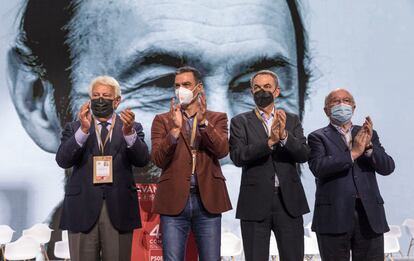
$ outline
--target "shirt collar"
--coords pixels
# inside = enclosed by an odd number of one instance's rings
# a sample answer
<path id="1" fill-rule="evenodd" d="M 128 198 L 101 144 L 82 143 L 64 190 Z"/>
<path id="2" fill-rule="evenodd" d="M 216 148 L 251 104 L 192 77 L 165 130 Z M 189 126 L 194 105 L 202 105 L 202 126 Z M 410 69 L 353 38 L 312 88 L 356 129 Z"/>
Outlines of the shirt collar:
<path id="1" fill-rule="evenodd" d="M 110 126 L 112 123 L 113 116 L 114 114 L 106 121 Z M 95 123 L 98 125 L 101 123 L 98 119 L 95 118 Z"/>
<path id="2" fill-rule="evenodd" d="M 196 111 L 192 116 L 189 116 L 185 110 L 182 110 L 183 115 L 188 119 L 191 119 L 195 117 L 197 113 Z"/>
<path id="3" fill-rule="evenodd" d="M 257 108 L 259 112 L 263 119 L 264 118 L 265 118 L 266 115 L 264 111 L 263 111 L 258 108 Z M 275 111 L 275 109 L 274 106 L 270 115 L 269 119 L 274 117 Z"/>
<path id="4" fill-rule="evenodd" d="M 349 131 L 344 131 L 340 126 L 335 124 L 331 122 L 330 124 L 340 133 L 342 134 L 346 134 L 351 133 L 354 126 L 352 123 L 351 121 L 351 127 L 347 130 Z"/>

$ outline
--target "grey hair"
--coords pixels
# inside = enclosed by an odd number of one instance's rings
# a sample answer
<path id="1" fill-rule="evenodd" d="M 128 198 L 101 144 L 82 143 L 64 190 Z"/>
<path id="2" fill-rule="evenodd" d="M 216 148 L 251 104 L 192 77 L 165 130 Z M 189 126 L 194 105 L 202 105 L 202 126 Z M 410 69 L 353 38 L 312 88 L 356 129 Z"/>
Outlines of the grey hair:
<path id="1" fill-rule="evenodd" d="M 279 87 L 279 80 L 277 74 L 275 72 L 268 70 L 260 70 L 253 75 L 250 80 L 250 86 L 253 87 L 253 82 L 255 78 L 259 75 L 269 75 L 273 78 L 275 82 L 275 86 L 278 87 Z"/>
<path id="2" fill-rule="evenodd" d="M 104 76 L 99 76 L 93 79 L 90 84 L 89 87 L 89 96 L 92 97 L 92 91 L 93 87 L 99 84 L 102 85 L 109 86 L 113 88 L 115 94 L 115 98 L 117 98 L 121 96 L 121 91 L 120 86 L 117 80 L 111 76 L 103 75 Z"/>

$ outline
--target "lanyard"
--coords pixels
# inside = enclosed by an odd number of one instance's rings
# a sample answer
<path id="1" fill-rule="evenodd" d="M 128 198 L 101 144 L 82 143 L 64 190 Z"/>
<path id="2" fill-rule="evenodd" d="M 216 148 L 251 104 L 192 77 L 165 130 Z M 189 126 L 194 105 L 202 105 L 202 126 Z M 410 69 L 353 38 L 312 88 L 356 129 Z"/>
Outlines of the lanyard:
<path id="1" fill-rule="evenodd" d="M 197 129 L 197 113 L 194 117 L 192 126 L 190 142 L 190 145 L 192 149 L 195 149 L 195 141 Z"/>
<path id="2" fill-rule="evenodd" d="M 261 115 L 260 114 L 259 110 L 256 108 L 255 107 L 255 112 L 256 116 L 261 122 L 265 130 L 267 135 L 270 136 L 270 132 L 268 127 L 265 121 Z M 272 125 L 270 126 L 272 126 L 275 119 L 275 116 L 273 116 Z"/>
<path id="3" fill-rule="evenodd" d="M 190 143 L 192 159 L 192 170 L 191 174 L 194 175 L 195 173 L 196 164 L 197 154 L 197 150 L 195 147 L 195 141 L 197 130 L 197 114 L 196 114 L 193 119 L 192 127 L 191 132 Z"/>
<path id="4" fill-rule="evenodd" d="M 99 130 L 98 132 L 98 125 L 96 124 L 96 120 L 94 119 L 95 126 L 95 130 L 97 137 L 98 138 L 100 142 L 99 144 L 99 148 L 101 152 L 102 155 L 104 155 L 104 150 L 105 146 L 107 143 L 115 125 L 116 121 L 115 113 L 112 117 L 112 120 L 111 127 L 105 139 L 105 141 L 102 141 L 101 134 Z M 104 128 L 104 126 L 101 127 Z"/>

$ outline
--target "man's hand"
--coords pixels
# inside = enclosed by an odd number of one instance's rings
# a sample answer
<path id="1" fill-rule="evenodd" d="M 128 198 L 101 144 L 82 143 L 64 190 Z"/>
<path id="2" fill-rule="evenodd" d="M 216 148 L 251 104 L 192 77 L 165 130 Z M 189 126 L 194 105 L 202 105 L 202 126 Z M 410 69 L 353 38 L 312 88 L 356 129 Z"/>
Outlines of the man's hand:
<path id="1" fill-rule="evenodd" d="M 199 109 L 197 114 L 197 118 L 198 124 L 202 125 L 205 123 L 206 117 L 207 105 L 206 101 L 206 97 L 204 91 L 199 94 L 198 103 Z"/>
<path id="2" fill-rule="evenodd" d="M 368 135 L 365 148 L 369 147 L 369 146 L 371 143 L 373 132 L 373 123 L 370 117 L 368 115 L 365 119 L 365 121 L 362 127 Z"/>
<path id="3" fill-rule="evenodd" d="M 123 123 L 122 132 L 123 130 L 123 135 L 126 136 L 133 134 L 133 128 L 135 120 L 135 115 L 131 110 L 130 108 L 127 108 L 120 113 L 120 117 Z"/>
<path id="4" fill-rule="evenodd" d="M 369 134 L 368 134 L 366 129 L 365 128 L 361 128 L 358 132 L 354 139 L 351 152 L 352 159 L 354 160 L 361 156 L 364 152 L 367 145 L 367 141 L 369 140 Z"/>
<path id="5" fill-rule="evenodd" d="M 176 138 L 178 138 L 179 135 L 181 130 L 183 119 L 182 113 L 181 110 L 180 105 L 175 105 L 175 98 L 173 98 L 171 99 L 170 110 L 170 117 L 173 123 L 173 127 L 170 131 L 171 134 Z"/>
<path id="6" fill-rule="evenodd" d="M 280 141 L 280 122 L 278 118 L 279 117 L 278 114 L 275 114 L 275 117 L 272 124 L 268 141 L 269 148 L 276 144 Z"/>
<path id="7" fill-rule="evenodd" d="M 286 113 L 282 110 L 280 109 L 276 111 L 277 118 L 276 116 L 276 118 L 279 122 L 279 136 L 281 140 L 282 140 L 286 139 L 287 135 L 286 126 Z"/>
<path id="8" fill-rule="evenodd" d="M 91 126 L 92 118 L 90 108 L 90 101 L 86 101 L 81 107 L 78 116 L 79 120 L 81 124 L 81 130 L 86 134 L 88 134 Z"/>

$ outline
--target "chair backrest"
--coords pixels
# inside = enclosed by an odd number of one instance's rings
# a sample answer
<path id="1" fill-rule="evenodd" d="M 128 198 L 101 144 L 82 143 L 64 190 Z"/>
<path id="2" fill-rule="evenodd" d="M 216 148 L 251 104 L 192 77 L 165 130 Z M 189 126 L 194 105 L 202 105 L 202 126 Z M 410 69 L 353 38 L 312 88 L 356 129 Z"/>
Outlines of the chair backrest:
<path id="1" fill-rule="evenodd" d="M 12 238 L 13 234 L 15 231 L 12 229 L 7 225 L 0 225 L 0 245 L 2 245 L 10 242 Z"/>
<path id="2" fill-rule="evenodd" d="M 69 245 L 68 241 L 59 241 L 55 243 L 54 254 L 57 258 L 68 259 L 70 259 Z"/>
<path id="3" fill-rule="evenodd" d="M 307 255 L 316 256 L 314 255 L 319 255 L 319 251 L 317 239 L 316 237 L 312 237 L 304 236 L 304 254 Z"/>
<path id="4" fill-rule="evenodd" d="M 221 256 L 226 257 L 233 256 L 237 256 L 241 254 L 243 250 L 242 243 L 241 239 L 234 234 L 230 232 L 225 232 L 221 234 Z"/>
<path id="5" fill-rule="evenodd" d="M 66 230 L 62 230 L 62 241 L 68 241 L 68 231 Z"/>
<path id="6" fill-rule="evenodd" d="M 272 232 L 270 240 L 269 253 L 270 256 L 279 256 L 278 248 L 276 239 L 273 233 Z"/>
<path id="7" fill-rule="evenodd" d="M 400 246 L 399 242 L 398 237 L 396 237 L 384 236 L 384 253 L 387 254 L 396 253 L 400 251 Z"/>
<path id="8" fill-rule="evenodd" d="M 5 249 L 5 258 L 8 260 L 23 260 L 36 258 L 36 257 L 40 251 L 40 244 L 33 238 L 29 236 L 24 236 L 24 235 L 17 240 L 13 242 L 6 244 Z"/>
<path id="9" fill-rule="evenodd" d="M 408 218 L 409 219 L 405 219 L 402 225 L 404 228 L 407 234 L 412 238 L 414 238 L 414 219 Z"/>
<path id="10" fill-rule="evenodd" d="M 390 229 L 390 231 L 386 232 L 384 235 L 384 237 L 397 237 L 397 238 L 401 237 L 402 234 L 400 226 L 396 225 L 389 225 Z"/>
<path id="11" fill-rule="evenodd" d="M 312 231 L 312 222 L 310 222 L 305 226 L 304 227 L 304 232 L 305 236 L 309 237 L 316 238 L 316 233 Z"/>
<path id="12" fill-rule="evenodd" d="M 30 228 L 25 230 L 23 230 L 23 235 L 31 236 L 41 244 L 45 244 L 49 242 L 50 241 L 52 229 L 49 228 L 48 225 L 39 223 L 34 225 Z"/>

